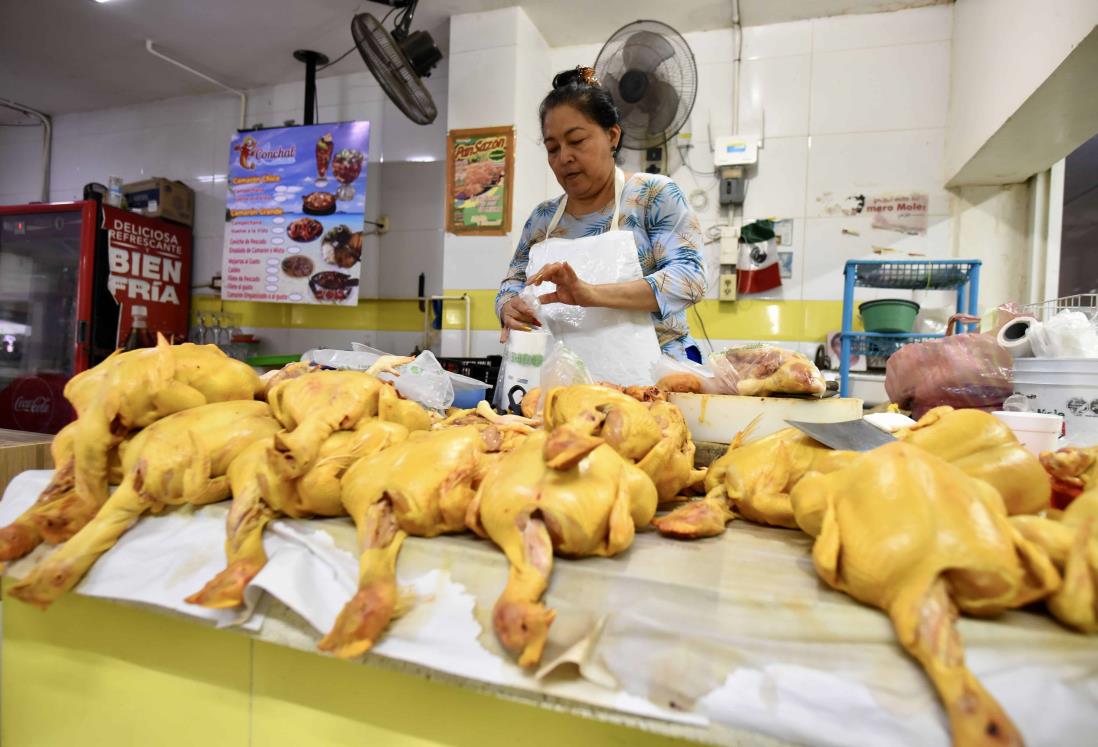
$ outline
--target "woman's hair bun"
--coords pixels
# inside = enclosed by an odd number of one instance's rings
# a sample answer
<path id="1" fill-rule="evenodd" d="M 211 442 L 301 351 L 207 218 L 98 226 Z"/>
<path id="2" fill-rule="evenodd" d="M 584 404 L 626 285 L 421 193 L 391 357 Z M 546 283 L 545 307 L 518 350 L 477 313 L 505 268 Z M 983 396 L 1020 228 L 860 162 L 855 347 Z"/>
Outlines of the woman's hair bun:
<path id="1" fill-rule="evenodd" d="M 586 66 L 577 66 L 576 68 L 558 73 L 554 78 L 552 82 L 552 86 L 554 90 L 573 84 L 593 86 L 599 86 L 600 84 L 595 72 L 594 68 Z"/>

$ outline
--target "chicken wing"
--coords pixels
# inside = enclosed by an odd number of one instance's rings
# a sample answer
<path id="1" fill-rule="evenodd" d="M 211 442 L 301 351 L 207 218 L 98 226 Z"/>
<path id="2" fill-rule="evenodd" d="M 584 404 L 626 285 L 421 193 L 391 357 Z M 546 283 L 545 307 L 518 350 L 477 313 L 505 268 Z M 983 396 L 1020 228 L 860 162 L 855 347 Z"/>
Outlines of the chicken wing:
<path id="1" fill-rule="evenodd" d="M 340 496 L 340 480 L 351 463 L 359 458 L 378 452 L 407 438 L 408 432 L 403 425 L 376 420 L 365 420 L 353 431 L 339 431 L 329 436 L 320 449 L 317 460 L 310 471 L 300 478 L 286 478 L 271 467 L 278 458 L 268 440 L 255 441 L 229 465 L 228 476 L 232 493 L 232 503 L 226 522 L 226 547 L 227 567 L 211 580 L 198 592 L 186 598 L 187 602 L 211 608 L 227 608 L 244 604 L 244 589 L 266 564 L 267 560 L 262 541 L 264 529 L 269 521 L 282 515 L 294 518 L 327 517 L 346 515 Z"/>
<path id="2" fill-rule="evenodd" d="M 1022 445 L 1008 426 L 987 412 L 974 409 L 955 410 L 947 405 L 929 410 L 915 425 L 896 434 L 898 439 L 925 449 L 957 466 L 971 476 L 988 483 L 998 491 L 1009 514 L 1033 514 L 1045 509 L 1050 505 L 1051 483 L 1039 460 Z"/>
<path id="3" fill-rule="evenodd" d="M 331 631 L 319 642 L 319 648 L 343 659 L 358 656 L 370 649 L 395 615 L 397 598 L 395 569 L 400 547 L 407 535 L 430 537 L 464 530 L 466 513 L 478 486 L 492 460 L 487 450 L 494 439 L 474 425 L 412 434 L 406 441 L 355 462 L 344 475 L 341 482 L 342 503 L 357 526 L 360 549 L 359 590 L 340 613 Z"/>
<path id="4" fill-rule="evenodd" d="M 656 488 L 645 473 L 605 443 L 596 447 L 574 465 L 561 469 L 552 468 L 543 453 L 552 436 L 544 431 L 531 435 L 515 451 L 501 457 L 485 478 L 469 510 L 469 527 L 499 545 L 510 562 L 509 580 L 493 611 L 493 625 L 503 647 L 519 655 L 519 664 L 527 668 L 538 664 L 555 614 L 540 601 L 548 586 L 554 552 L 569 557 L 617 555 L 631 545 L 636 528 L 648 525 L 657 506 Z"/>
<path id="5" fill-rule="evenodd" d="M 1074 499 L 1058 520 L 1035 516 L 1013 516 L 1010 520 L 1023 536 L 1044 549 L 1063 577 L 1063 584 L 1050 594 L 1045 601 L 1051 614 L 1065 624 L 1085 633 L 1098 633 L 1098 487 L 1080 495 Z"/>
<path id="6" fill-rule="evenodd" d="M 171 346 L 160 336 L 157 347 L 113 354 L 95 367 L 72 378 L 65 387 L 65 395 L 76 411 L 79 418 L 56 436 L 52 450 L 55 468 L 54 478 L 27 515 L 0 531 L 0 561 L 22 557 L 43 541 L 53 544 L 65 541 L 85 525 L 106 500 L 108 484 L 117 484 L 122 477 L 111 478 L 111 470 L 118 470 L 118 447 L 131 433 L 171 413 L 210 402 L 252 399 L 259 388 L 259 380 L 251 367 L 228 357 L 214 345 L 201 346 L 190 344 Z"/>
<path id="7" fill-rule="evenodd" d="M 401 424 L 410 430 L 423 430 L 432 426 L 431 416 L 417 403 L 401 399 L 393 387 L 367 372 L 320 370 L 282 381 L 269 391 L 268 399 L 272 412 L 285 428 L 275 437 L 275 448 L 282 456 L 273 466 L 281 476 L 290 479 L 299 478 L 310 470 L 317 457 L 320 447 L 332 433 L 342 430 L 352 430 L 363 420 L 376 418 Z M 390 358 L 384 358 L 377 363 L 387 366 Z"/>
<path id="8" fill-rule="evenodd" d="M 1054 452 L 1043 452 L 1040 456 L 1040 462 L 1053 480 L 1053 505 L 1059 509 L 1064 509 L 1078 496 L 1087 490 L 1098 489 L 1098 446 L 1087 448 L 1067 447 Z"/>
<path id="9" fill-rule="evenodd" d="M 826 508 L 812 551 L 816 571 L 825 582 L 864 603 L 884 610 L 890 617 L 900 643 L 924 667 L 948 712 L 954 745 L 1021 745 L 1022 739 L 1005 713 L 965 666 L 962 642 L 953 624 L 958 610 L 985 617 L 1044 597 L 1059 585 L 1061 579 L 1045 553 L 1011 526 L 1001 497 L 988 483 L 972 478 L 959 468 L 909 443 L 889 444 L 857 458 L 847 467 L 828 474 L 809 474 L 796 487 L 793 493 L 818 492 Z"/>
<path id="10" fill-rule="evenodd" d="M 164 418 L 143 430 L 124 456 L 134 464 L 118 488 L 93 518 L 69 540 L 33 568 L 26 578 L 14 585 L 10 592 L 12 596 L 44 608 L 77 583 L 94 563 L 143 513 L 183 504 L 202 505 L 225 499 L 229 496 L 228 466 L 250 443 L 272 437 L 279 427 L 265 403 L 253 401 L 233 401 L 195 407 Z"/>

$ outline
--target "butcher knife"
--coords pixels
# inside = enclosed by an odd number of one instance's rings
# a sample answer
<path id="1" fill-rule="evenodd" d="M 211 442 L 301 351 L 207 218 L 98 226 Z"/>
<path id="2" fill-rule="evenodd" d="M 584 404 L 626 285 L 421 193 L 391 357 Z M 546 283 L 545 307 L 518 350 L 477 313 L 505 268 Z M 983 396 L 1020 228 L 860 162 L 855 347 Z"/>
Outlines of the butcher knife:
<path id="1" fill-rule="evenodd" d="M 869 451 L 896 440 L 894 436 L 860 418 L 854 420 L 826 423 L 815 423 L 787 420 L 785 422 L 823 444 L 836 450 Z"/>

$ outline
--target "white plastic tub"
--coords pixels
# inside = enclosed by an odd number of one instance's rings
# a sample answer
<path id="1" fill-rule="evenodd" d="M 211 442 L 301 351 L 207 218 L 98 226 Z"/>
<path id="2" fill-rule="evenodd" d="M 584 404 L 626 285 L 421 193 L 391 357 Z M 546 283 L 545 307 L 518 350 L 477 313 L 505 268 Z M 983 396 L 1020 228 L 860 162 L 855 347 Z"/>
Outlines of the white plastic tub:
<path id="1" fill-rule="evenodd" d="M 1059 415 L 1026 412 L 996 411 L 991 414 L 1009 427 L 1021 443 L 1031 452 L 1038 455 L 1043 451 L 1051 451 L 1055 449 L 1056 443 L 1062 432 L 1064 425 L 1063 418 Z"/>
<path id="2" fill-rule="evenodd" d="M 1063 416 L 1067 441 L 1072 444 L 1085 446 L 1098 445 L 1098 359 L 1074 358 L 1015 359 L 1014 392 L 1026 396 L 1031 412 L 1059 415 Z"/>

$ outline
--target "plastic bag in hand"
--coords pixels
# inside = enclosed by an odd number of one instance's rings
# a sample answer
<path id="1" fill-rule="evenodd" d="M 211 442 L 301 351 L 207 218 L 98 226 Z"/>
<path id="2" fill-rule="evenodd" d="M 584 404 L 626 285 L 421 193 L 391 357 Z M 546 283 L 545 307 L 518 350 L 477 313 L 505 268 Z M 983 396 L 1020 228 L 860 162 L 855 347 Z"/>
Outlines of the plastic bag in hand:
<path id="1" fill-rule="evenodd" d="M 737 394 L 743 396 L 765 396 L 773 394 L 822 394 L 826 389 L 826 383 L 818 368 L 804 355 L 794 351 L 767 345 L 757 345 L 730 348 L 721 353 L 710 355 L 710 368 L 715 375 L 717 392 L 728 394 Z"/>
<path id="2" fill-rule="evenodd" d="M 904 345 L 887 360 L 885 387 L 889 398 L 903 409 L 911 409 L 913 418 L 917 419 L 934 407 L 946 405 L 959 409 L 970 408 L 998 411 L 1006 398 L 1013 393 L 1012 378 L 1013 362 L 1010 354 L 999 345 L 994 336 L 982 334 L 961 334 L 938 339 Z"/>

